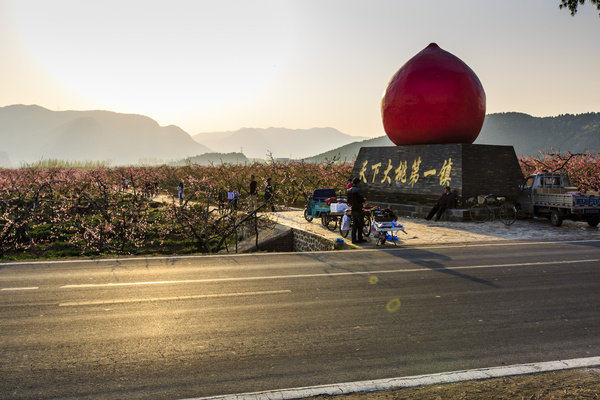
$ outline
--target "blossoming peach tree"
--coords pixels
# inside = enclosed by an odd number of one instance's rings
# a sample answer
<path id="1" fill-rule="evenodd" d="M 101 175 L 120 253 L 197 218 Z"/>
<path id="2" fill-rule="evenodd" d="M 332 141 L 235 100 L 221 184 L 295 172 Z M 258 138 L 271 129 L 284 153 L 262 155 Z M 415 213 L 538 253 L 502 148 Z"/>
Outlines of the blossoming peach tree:
<path id="1" fill-rule="evenodd" d="M 0 257 L 23 257 L 96 256 L 106 254 L 143 254 L 215 252 L 228 247 L 243 226 L 252 226 L 252 232 L 257 233 L 262 225 L 271 225 L 262 200 L 258 202 L 258 209 L 251 210 L 248 203 L 250 176 L 254 175 L 259 184 L 259 194 L 261 198 L 267 178 L 272 178 L 275 202 L 278 208 L 302 207 L 314 189 L 326 187 L 342 190 L 352 170 L 352 163 L 335 160 L 317 163 L 298 161 L 281 162 L 271 159 L 267 162 L 239 165 L 229 164 L 205 166 L 191 164 L 179 167 L 166 166 L 152 167 L 135 166 L 110 168 L 101 166 L 86 169 L 24 167 L 17 169 L 0 169 Z M 600 186 L 600 153 L 563 154 L 547 151 L 535 157 L 519 157 L 524 176 L 542 170 L 569 172 L 573 185 L 585 190 L 596 189 Z M 238 207 L 223 207 L 223 192 L 238 191 L 240 198 Z M 184 183 L 184 201 L 180 204 L 177 198 L 177 185 Z"/>
<path id="2" fill-rule="evenodd" d="M 315 187 L 340 187 L 350 173 L 351 164 L 334 161 L 322 163 L 278 162 L 272 160 L 267 163 L 210 166 L 188 165 L 181 167 L 123 167 L 115 168 L 99 167 L 88 169 L 26 167 L 0 170 L 0 256 L 23 257 L 36 257 L 117 254 L 139 254 L 218 251 L 231 240 L 239 224 L 247 220 L 247 214 L 255 215 L 262 210 L 248 210 L 247 201 L 251 173 L 263 184 L 271 176 L 275 192 L 275 200 L 280 207 L 300 204 Z M 223 212 L 217 207 L 219 195 L 224 189 L 240 192 L 240 207 Z M 182 204 L 175 200 L 179 183 L 185 183 L 185 196 Z M 254 218 L 255 230 L 268 218 Z"/>
<path id="3" fill-rule="evenodd" d="M 524 176 L 545 170 L 556 172 L 567 172 L 571 180 L 571 184 L 582 190 L 598 190 L 600 187 L 600 153 L 593 153 L 589 152 L 575 154 L 569 153 L 562 155 L 558 152 L 552 151 L 541 153 L 536 157 L 520 157 L 519 160 Z"/>

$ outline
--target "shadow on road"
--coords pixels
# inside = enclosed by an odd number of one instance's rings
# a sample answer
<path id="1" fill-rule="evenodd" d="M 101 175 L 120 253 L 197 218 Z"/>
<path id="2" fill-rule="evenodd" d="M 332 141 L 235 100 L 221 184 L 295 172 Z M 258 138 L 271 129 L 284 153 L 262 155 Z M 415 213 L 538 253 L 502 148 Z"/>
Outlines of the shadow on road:
<path id="1" fill-rule="evenodd" d="M 491 287 L 497 288 L 498 286 L 490 281 L 472 276 L 446 267 L 443 262 L 451 260 L 450 257 L 423 249 L 406 249 L 408 250 L 397 252 L 385 252 L 391 255 L 401 258 L 414 264 L 434 271 L 450 275 L 459 278 L 468 280 Z"/>
<path id="2" fill-rule="evenodd" d="M 356 273 L 358 267 L 362 265 L 369 265 L 377 254 L 384 254 L 392 260 L 394 257 L 402 259 L 411 264 L 458 278 L 470 280 L 470 281 L 490 287 L 497 288 L 497 285 L 487 280 L 480 278 L 448 268 L 444 265 L 446 261 L 451 261 L 450 257 L 424 249 L 403 249 L 402 251 L 386 250 L 382 250 L 376 253 L 368 252 L 349 252 L 351 262 L 345 259 L 341 260 L 337 257 L 341 254 L 336 252 L 330 253 L 303 253 L 300 255 L 314 261 L 318 261 L 324 264 L 322 272 L 333 276 L 337 273 L 344 271 L 351 273 Z M 395 261 L 391 261 L 388 265 L 392 266 Z M 366 269 L 365 274 L 371 273 Z"/>
<path id="3" fill-rule="evenodd" d="M 404 251 L 385 251 L 386 253 L 396 257 L 401 258 L 411 263 L 430 270 L 453 276 L 453 277 L 470 280 L 470 281 L 491 287 L 497 288 L 499 286 L 494 283 L 487 280 L 483 279 L 448 268 L 444 265 L 443 261 L 448 261 L 452 259 L 450 257 L 427 250 L 421 249 L 407 249 Z"/>

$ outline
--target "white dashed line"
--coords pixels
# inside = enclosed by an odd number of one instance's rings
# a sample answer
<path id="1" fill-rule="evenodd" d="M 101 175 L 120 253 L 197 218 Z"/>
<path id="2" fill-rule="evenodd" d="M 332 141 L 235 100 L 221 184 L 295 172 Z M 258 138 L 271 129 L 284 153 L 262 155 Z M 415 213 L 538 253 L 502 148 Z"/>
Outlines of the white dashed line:
<path id="1" fill-rule="evenodd" d="M 76 306 L 102 305 L 147 302 L 169 301 L 203 299 L 230 297 L 252 296 L 261 295 L 282 294 L 291 293 L 291 290 L 277 290 L 275 291 L 249 292 L 220 294 L 200 295 L 175 296 L 169 297 L 144 298 L 124 299 L 102 300 L 83 301 L 73 302 L 67 302 L 58 304 L 61 307 Z"/>
<path id="2" fill-rule="evenodd" d="M 32 290 L 36 290 L 40 288 L 38 287 L 13 287 L 11 288 L 4 288 L 0 289 L 0 291 L 15 291 Z"/>
<path id="3" fill-rule="evenodd" d="M 533 266 L 539 266 L 569 264 L 584 263 L 592 263 L 596 264 L 600 263 L 600 259 L 581 259 L 579 260 L 551 261 L 539 262 L 513 263 L 490 265 L 480 265 L 449 267 L 422 267 L 391 270 L 381 270 L 345 272 L 336 272 L 305 274 L 242 277 L 186 280 L 133 282 L 113 283 L 85 284 L 73 284 L 61 286 L 60 289 L 94 288 L 103 287 L 117 287 L 128 286 L 151 285 L 176 284 L 207 283 L 241 281 L 271 280 L 328 277 L 380 274 L 407 273 L 425 271 L 446 271 L 476 269 L 507 268 Z"/>

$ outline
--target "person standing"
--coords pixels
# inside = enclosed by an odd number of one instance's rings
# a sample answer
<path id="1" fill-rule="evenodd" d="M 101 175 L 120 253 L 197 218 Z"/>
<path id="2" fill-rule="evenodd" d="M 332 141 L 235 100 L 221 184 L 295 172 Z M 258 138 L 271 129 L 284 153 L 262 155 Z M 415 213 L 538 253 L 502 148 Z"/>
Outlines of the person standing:
<path id="1" fill-rule="evenodd" d="M 234 197 L 233 208 L 235 210 L 239 209 L 238 208 L 240 196 L 240 192 L 238 190 L 234 189 L 233 193 Z"/>
<path id="2" fill-rule="evenodd" d="M 438 200 L 435 206 L 431 210 L 425 219 L 428 221 L 435 216 L 435 221 L 438 221 L 447 208 L 454 208 L 455 196 L 451 191 L 451 187 L 446 187 L 443 194 Z"/>
<path id="3" fill-rule="evenodd" d="M 254 175 L 251 175 L 251 179 L 249 191 L 250 198 L 249 199 L 249 205 L 250 211 L 256 210 L 257 206 L 257 182 Z"/>
<path id="4" fill-rule="evenodd" d="M 273 198 L 274 194 L 272 185 L 271 184 L 271 178 L 269 177 L 266 184 L 264 192 L 265 203 L 265 207 L 271 209 L 274 213 L 275 209 L 275 208 L 273 204 Z"/>
<path id="5" fill-rule="evenodd" d="M 353 179 L 352 186 L 347 193 L 348 200 L 351 207 L 352 224 L 351 237 L 353 244 L 363 243 L 367 241 L 363 239 L 363 228 L 364 222 L 363 205 L 365 201 L 361 187 L 361 182 L 359 177 Z"/>
<path id="6" fill-rule="evenodd" d="M 235 202 L 235 191 L 232 189 L 227 191 L 227 196 L 228 202 L 227 206 L 231 211 L 234 210 Z"/>
<path id="7" fill-rule="evenodd" d="M 179 185 L 177 188 L 178 192 L 178 196 L 180 204 L 181 205 L 183 204 L 184 196 L 184 183 L 182 182 L 181 181 Z"/>

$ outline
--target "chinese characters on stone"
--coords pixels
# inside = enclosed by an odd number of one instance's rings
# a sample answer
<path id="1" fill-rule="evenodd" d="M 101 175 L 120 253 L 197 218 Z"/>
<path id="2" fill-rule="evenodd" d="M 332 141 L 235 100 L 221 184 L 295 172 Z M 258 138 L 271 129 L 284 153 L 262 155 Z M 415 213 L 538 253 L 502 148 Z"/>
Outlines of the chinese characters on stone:
<path id="1" fill-rule="evenodd" d="M 365 160 L 362 164 L 359 174 L 359 178 L 364 182 L 387 184 L 405 184 L 413 187 L 418 181 L 420 176 L 426 177 L 433 176 L 438 176 L 440 186 L 448 186 L 451 180 L 450 176 L 453 162 L 451 158 L 445 160 L 439 171 L 435 169 L 424 170 L 421 175 L 421 157 L 419 157 L 412 162 L 410 170 L 408 168 L 408 161 L 400 161 L 398 166 L 395 169 L 391 159 L 388 159 L 387 165 L 381 162 L 370 165 L 370 171 L 368 167 L 370 160 Z M 367 175 L 372 172 L 372 178 L 368 180 Z"/>

